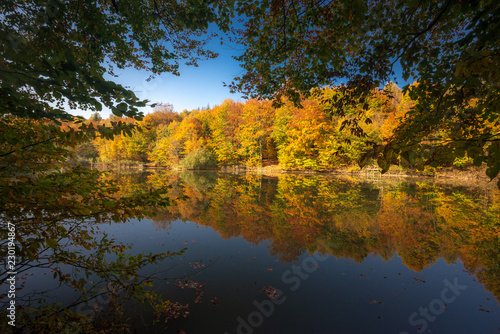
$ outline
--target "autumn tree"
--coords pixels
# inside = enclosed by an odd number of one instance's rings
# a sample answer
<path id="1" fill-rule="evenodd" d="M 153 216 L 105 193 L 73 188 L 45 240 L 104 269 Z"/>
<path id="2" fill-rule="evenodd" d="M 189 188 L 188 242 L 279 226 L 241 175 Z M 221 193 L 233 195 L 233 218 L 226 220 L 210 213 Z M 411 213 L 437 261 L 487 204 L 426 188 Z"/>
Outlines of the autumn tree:
<path id="1" fill-rule="evenodd" d="M 212 119 L 208 122 L 211 135 L 207 145 L 212 151 L 216 157 L 217 161 L 222 164 L 233 164 L 239 161 L 238 151 L 240 146 L 238 137 L 237 136 L 239 126 L 241 122 L 241 116 L 243 105 L 228 99 L 220 105 L 215 107 L 208 112 Z"/>
<path id="2" fill-rule="evenodd" d="M 180 144 L 173 136 L 176 130 L 179 125 L 179 122 L 174 121 L 164 128 L 155 145 L 151 152 L 148 155 L 149 160 L 156 164 L 160 166 L 170 166 L 179 162 L 180 160 L 179 156 L 181 149 Z"/>
<path id="3" fill-rule="evenodd" d="M 247 164 L 253 166 L 258 165 L 262 166 L 264 154 L 268 158 L 273 158 L 274 144 L 271 135 L 273 131 L 274 109 L 270 101 L 263 101 L 249 100 L 244 104 L 241 116 L 241 121 L 237 135 L 240 141 L 240 156 L 245 159 Z"/>
<path id="4" fill-rule="evenodd" d="M 343 117 L 347 108 L 358 102 L 368 108 L 364 103 L 373 90 L 392 80 L 398 81 L 397 68 L 401 67 L 401 78 L 416 80 L 418 85 L 406 86 L 404 90 L 416 102 L 384 145 L 372 144 L 366 158 L 375 158 L 384 172 L 393 164 L 398 164 L 401 158 L 408 160 L 412 151 L 421 153 L 428 164 L 445 164 L 450 160 L 445 153 L 452 152 L 451 158 L 469 155 L 477 166 L 486 162 L 488 176 L 493 180 L 500 171 L 500 139 L 498 130 L 500 97 L 498 81 L 500 76 L 500 45 L 499 40 L 500 4 L 494 0 L 460 1 L 453 0 L 408 2 L 403 0 L 385 1 L 347 0 L 326 2 L 318 1 L 269 0 L 260 2 L 238 1 L 238 11 L 248 19 L 239 34 L 246 51 L 237 57 L 246 71 L 230 86 L 250 96 L 279 100 L 285 96 L 299 104 L 301 94 L 309 95 L 312 88 L 327 85 L 337 85 L 346 93 L 333 100 L 337 114 Z M 354 122 L 347 124 L 362 135 L 361 116 Z M 448 132 L 448 138 L 433 138 L 433 133 L 442 130 Z M 494 126 L 485 126 L 489 121 Z"/>
<path id="5" fill-rule="evenodd" d="M 148 139 L 149 147 L 149 151 L 157 140 L 161 137 L 165 135 L 165 132 L 168 132 L 167 128 L 173 121 L 178 122 L 182 121 L 182 117 L 174 111 L 173 106 L 169 104 L 159 104 L 154 107 L 154 112 L 146 115 L 143 120 L 139 123 L 141 130 L 145 135 Z"/>
<path id="6" fill-rule="evenodd" d="M 277 123 L 274 134 L 278 151 L 278 158 L 282 166 L 286 168 L 313 169 L 322 169 L 328 165 L 325 161 L 322 161 L 320 152 L 324 149 L 329 136 L 333 129 L 324 112 L 320 109 L 315 101 L 303 101 L 303 108 L 291 108 L 292 113 L 288 115 L 280 115 L 287 112 L 290 109 L 286 108 L 277 111 Z"/>

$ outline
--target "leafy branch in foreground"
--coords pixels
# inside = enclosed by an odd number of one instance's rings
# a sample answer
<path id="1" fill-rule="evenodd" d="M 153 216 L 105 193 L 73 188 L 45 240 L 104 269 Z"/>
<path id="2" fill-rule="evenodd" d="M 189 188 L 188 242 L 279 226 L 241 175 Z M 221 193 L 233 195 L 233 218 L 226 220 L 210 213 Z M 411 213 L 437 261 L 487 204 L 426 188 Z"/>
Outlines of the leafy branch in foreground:
<path id="1" fill-rule="evenodd" d="M 71 322 L 80 324 L 79 331 L 94 332 L 101 326 L 86 315 L 75 311 L 74 307 L 105 292 L 109 300 L 108 305 L 114 318 L 120 316 L 126 300 L 131 299 L 154 305 L 163 305 L 164 301 L 155 293 L 147 290 L 153 280 L 151 276 L 141 276 L 141 270 L 147 266 L 177 256 L 183 252 L 167 252 L 155 254 L 134 254 L 125 246 L 108 237 L 102 230 L 105 224 L 122 223 L 132 218 L 141 219 L 155 214 L 157 208 L 169 205 L 170 201 L 166 194 L 169 187 L 159 187 L 131 194 L 122 193 L 120 185 L 100 172 L 67 163 L 72 154 L 68 148 L 98 134 L 98 131 L 78 131 L 46 121 L 37 121 L 5 116 L 0 119 L 0 205 L 0 235 L 2 242 L 0 252 L 0 282 L 5 283 L 15 271 L 19 284 L 16 293 L 17 327 L 44 333 L 60 331 Z M 73 304 L 67 305 L 52 304 L 39 295 L 23 290 L 24 283 L 29 281 L 31 274 L 49 273 L 63 285 L 70 288 L 79 295 Z M 15 248 L 15 260 L 9 257 L 8 241 L 13 241 Z M 113 132 L 120 131 L 121 126 L 117 124 L 116 128 L 107 130 Z M 4 302 L 8 300 L 5 293 L 2 297 Z M 121 322 L 107 324 L 113 326 Z"/>
<path id="2" fill-rule="evenodd" d="M 257 3 L 250 1 L 238 1 L 238 12 L 248 18 L 244 28 L 239 31 L 240 41 L 245 47 L 245 52 L 236 58 L 246 71 L 229 86 L 235 91 L 241 91 L 254 98 L 273 99 L 279 103 L 282 97 L 287 97 L 296 103 L 300 102 L 301 95 L 309 96 L 312 89 L 326 85 L 335 86 L 342 91 L 342 96 L 331 99 L 337 114 L 343 117 L 353 102 L 364 103 L 374 90 L 392 80 L 417 81 L 415 85 L 407 85 L 403 90 L 415 103 L 408 111 L 402 123 L 382 145 L 374 144 L 359 164 L 364 165 L 369 158 L 375 158 L 384 172 L 392 165 L 411 156 L 428 154 L 424 150 L 431 150 L 428 164 L 446 164 L 450 157 L 463 158 L 467 154 L 477 165 L 486 164 L 488 177 L 494 179 L 500 173 L 500 147 L 497 140 L 500 123 L 500 34 L 500 2 L 492 0 L 464 1 L 449 0 L 437 1 L 426 0 L 418 1 L 393 0 L 389 1 L 343 0 L 339 1 L 293 0 L 265 0 Z M 449 138 L 442 138 L 446 144 L 429 147 L 427 140 L 443 132 L 449 133 Z M 348 124 L 359 134 L 363 134 L 360 121 Z"/>
<path id="3" fill-rule="evenodd" d="M 146 101 L 139 100 L 133 91 L 105 78 L 105 74 L 115 75 L 113 70 L 132 67 L 149 71 L 154 75 L 167 72 L 179 76 L 179 63 L 183 60 L 190 65 L 196 65 L 202 59 L 214 58 L 218 54 L 204 47 L 209 39 L 208 25 L 215 22 L 222 31 L 227 31 L 232 7 L 230 2 L 206 0 L 202 1 L 129 1 L 118 3 L 114 1 L 91 1 L 79 2 L 59 0 L 30 0 L 22 2 L 7 0 L 0 4 L 2 19 L 0 23 L 0 48 L 3 58 L 0 62 L 0 96 L 3 102 L 0 106 L 0 113 L 32 118 L 71 119 L 66 107 L 101 111 L 103 107 L 109 108 L 115 115 L 140 116 L 139 108 L 145 106 Z"/>

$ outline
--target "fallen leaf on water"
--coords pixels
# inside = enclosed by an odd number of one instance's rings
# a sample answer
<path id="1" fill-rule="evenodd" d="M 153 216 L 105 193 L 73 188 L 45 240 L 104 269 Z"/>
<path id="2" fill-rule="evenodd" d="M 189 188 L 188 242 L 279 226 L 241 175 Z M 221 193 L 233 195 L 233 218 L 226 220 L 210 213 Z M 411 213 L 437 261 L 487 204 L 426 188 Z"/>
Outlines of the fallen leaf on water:
<path id="1" fill-rule="evenodd" d="M 375 304 L 383 304 L 383 302 L 372 299 L 367 300 L 370 302 L 368 303 Z"/>
<path id="2" fill-rule="evenodd" d="M 267 294 L 268 298 L 273 299 L 277 298 L 278 296 L 277 289 L 275 287 L 271 286 L 266 286 L 261 290 Z"/>
<path id="3" fill-rule="evenodd" d="M 190 280 L 186 280 L 184 281 L 178 280 L 176 283 L 176 285 L 182 289 L 187 288 L 195 289 L 199 289 L 203 288 L 206 284 L 207 283 L 201 283 Z"/>
<path id="4" fill-rule="evenodd" d="M 191 266 L 196 269 L 201 268 L 202 268 L 206 265 L 200 262 L 194 262 Z"/>
<path id="5" fill-rule="evenodd" d="M 419 279 L 415 277 L 413 277 L 414 280 L 418 282 L 422 282 L 424 283 L 427 281 Z"/>
<path id="6" fill-rule="evenodd" d="M 203 292 L 199 292 L 198 296 L 195 298 L 194 303 L 200 304 L 201 302 L 202 304 L 202 299 L 204 294 Z"/>

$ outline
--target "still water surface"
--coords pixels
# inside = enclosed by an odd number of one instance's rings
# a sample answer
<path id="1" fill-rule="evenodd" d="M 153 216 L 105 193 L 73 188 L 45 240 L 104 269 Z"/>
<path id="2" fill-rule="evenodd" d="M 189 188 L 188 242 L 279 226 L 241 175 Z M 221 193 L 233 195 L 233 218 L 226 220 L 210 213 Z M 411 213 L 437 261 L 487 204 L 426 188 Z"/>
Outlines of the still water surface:
<path id="1" fill-rule="evenodd" d="M 150 219 L 109 226 L 108 231 L 121 241 L 133 245 L 134 249 L 155 252 L 188 248 L 183 256 L 164 264 L 164 268 L 153 268 L 172 280 L 167 283 L 162 281 L 155 286 L 167 298 L 189 305 L 189 316 L 150 327 L 150 331 L 161 333 L 247 333 L 500 333 L 500 192 L 489 184 L 459 185 L 437 183 L 433 180 L 377 180 L 337 178 L 329 176 L 280 175 L 276 176 L 240 175 L 203 172 L 155 173 L 141 176 L 121 175 L 119 181 L 131 189 L 137 189 L 138 184 L 170 184 L 173 205 Z M 134 323 L 139 328 L 153 320 L 144 315 Z"/>
<path id="2" fill-rule="evenodd" d="M 187 317 L 151 325 L 155 317 L 137 305 L 129 313 L 135 330 L 151 333 L 364 333 L 500 333 L 500 191 L 490 183 L 460 184 L 438 183 L 434 180 L 357 179 L 320 175 L 240 175 L 209 172 L 155 172 L 151 173 L 114 175 L 126 194 L 161 185 L 170 185 L 171 207 L 159 209 L 157 217 L 103 226 L 102 230 L 119 241 L 132 246 L 132 252 L 158 252 L 186 250 L 183 255 L 148 269 L 148 273 L 158 273 L 154 289 L 170 300 L 189 305 Z M 57 293 L 56 301 L 71 303 L 71 294 Z M 47 283 L 48 277 L 40 277 L 39 282 Z"/>

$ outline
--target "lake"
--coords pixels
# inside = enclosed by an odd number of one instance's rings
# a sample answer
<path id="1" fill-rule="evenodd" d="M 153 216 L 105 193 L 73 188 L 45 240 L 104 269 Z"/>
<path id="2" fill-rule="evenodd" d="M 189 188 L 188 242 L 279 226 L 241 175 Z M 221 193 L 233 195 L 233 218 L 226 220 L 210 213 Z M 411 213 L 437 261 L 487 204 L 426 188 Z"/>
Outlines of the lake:
<path id="1" fill-rule="evenodd" d="M 180 318 L 152 324 L 155 319 L 151 311 L 130 303 L 129 315 L 134 329 L 151 333 L 396 333 L 500 333 L 500 192 L 493 183 L 482 182 L 464 183 L 440 182 L 434 179 L 355 178 L 322 174 L 286 174 L 266 175 L 211 172 L 159 172 L 113 174 L 125 195 L 160 185 L 168 185 L 172 206 L 159 208 L 156 216 L 119 224 L 103 225 L 100 230 L 130 246 L 132 252 L 158 252 L 186 250 L 182 255 L 147 268 L 146 272 L 158 277 L 152 288 L 177 305 L 171 312 Z M 106 307 L 106 296 L 101 296 L 79 311 Z M 53 294 L 53 300 L 71 304 L 71 294 Z M 33 287 L 49 286 L 50 277 L 43 277 Z"/>

